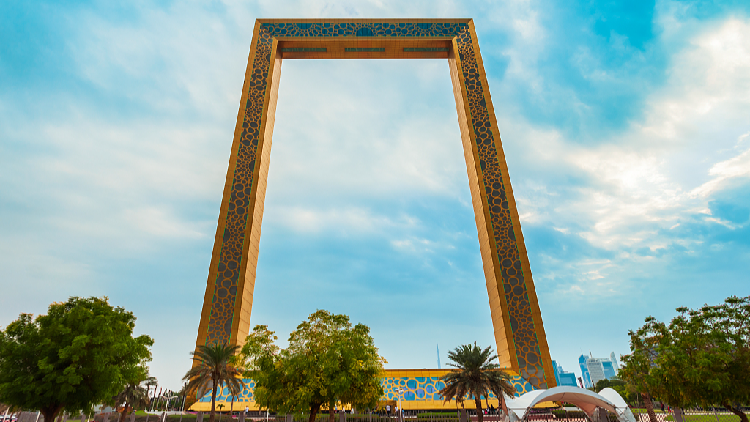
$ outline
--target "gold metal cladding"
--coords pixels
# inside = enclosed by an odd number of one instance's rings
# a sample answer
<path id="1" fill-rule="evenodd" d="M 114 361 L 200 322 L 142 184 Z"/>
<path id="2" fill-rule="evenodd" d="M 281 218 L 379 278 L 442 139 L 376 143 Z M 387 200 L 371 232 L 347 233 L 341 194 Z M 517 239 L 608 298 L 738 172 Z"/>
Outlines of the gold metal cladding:
<path id="1" fill-rule="evenodd" d="M 220 342 L 241 345 L 249 330 L 271 143 L 282 59 L 448 59 L 477 229 L 498 353 L 501 364 L 517 372 L 536 388 L 548 388 L 556 385 L 547 343 L 503 150 L 473 22 L 469 19 L 265 19 L 256 21 L 231 153 L 196 345 Z"/>

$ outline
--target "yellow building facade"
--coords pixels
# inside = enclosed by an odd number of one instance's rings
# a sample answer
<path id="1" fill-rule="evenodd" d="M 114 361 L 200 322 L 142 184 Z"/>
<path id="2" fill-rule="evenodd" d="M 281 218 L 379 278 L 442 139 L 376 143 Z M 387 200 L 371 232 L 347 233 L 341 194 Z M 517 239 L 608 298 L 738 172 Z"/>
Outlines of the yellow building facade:
<path id="1" fill-rule="evenodd" d="M 439 379 L 450 370 L 430 369 L 417 370 L 405 369 L 392 369 L 385 371 L 384 377 L 381 381 L 384 389 L 384 395 L 380 403 L 380 407 L 390 404 L 394 409 L 401 395 L 401 405 L 404 410 L 452 410 L 461 407 L 455 400 L 444 402 L 442 398 L 437 392 L 444 387 L 444 383 Z M 231 410 L 238 411 L 248 408 L 250 410 L 261 410 L 254 400 L 253 391 L 254 383 L 250 380 L 246 380 L 247 386 L 243 392 L 232 400 L 227 388 L 217 395 L 217 404 L 223 404 L 223 411 Z M 516 373 L 513 373 L 513 383 L 519 395 L 532 390 L 531 384 Z M 194 411 L 210 411 L 211 405 L 210 393 L 208 393 L 190 408 Z M 469 409 L 475 409 L 474 400 L 464 400 L 463 407 Z M 497 407 L 499 406 L 499 401 L 492 393 L 487 401 Z"/>

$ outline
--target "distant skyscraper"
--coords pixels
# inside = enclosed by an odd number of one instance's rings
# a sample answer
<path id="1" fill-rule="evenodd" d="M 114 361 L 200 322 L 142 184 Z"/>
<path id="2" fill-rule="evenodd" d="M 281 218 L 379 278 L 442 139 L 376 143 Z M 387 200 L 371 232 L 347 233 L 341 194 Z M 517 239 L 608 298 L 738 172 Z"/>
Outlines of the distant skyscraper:
<path id="1" fill-rule="evenodd" d="M 552 364 L 556 381 L 558 386 L 570 386 L 577 387 L 576 378 L 574 373 L 564 371 L 561 365 L 560 365 L 555 361 L 553 359 Z"/>
<path id="2" fill-rule="evenodd" d="M 612 352 L 609 358 L 594 358 L 591 356 L 587 357 L 584 355 L 579 356 L 579 364 L 581 368 L 583 380 L 585 388 L 591 388 L 595 386 L 598 381 L 606 379 L 611 379 L 617 376 L 618 367 L 614 352 Z"/>
<path id="3" fill-rule="evenodd" d="M 437 368 L 440 369 L 441 369 L 440 359 L 439 352 L 439 345 L 437 345 Z"/>

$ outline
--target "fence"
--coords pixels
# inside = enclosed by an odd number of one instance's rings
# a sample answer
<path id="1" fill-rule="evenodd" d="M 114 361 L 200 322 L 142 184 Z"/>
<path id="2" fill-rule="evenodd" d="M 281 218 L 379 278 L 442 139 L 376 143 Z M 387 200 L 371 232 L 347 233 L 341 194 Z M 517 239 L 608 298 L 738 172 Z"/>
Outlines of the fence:
<path id="1" fill-rule="evenodd" d="M 459 411 L 422 411 L 406 410 L 403 416 L 405 422 L 461 422 Z M 530 412 L 527 416 L 526 421 L 550 421 L 554 419 L 557 422 L 591 422 L 582 411 L 571 411 L 559 410 L 552 412 L 548 410 Z M 354 414 L 342 413 L 334 416 L 334 422 L 398 422 L 398 418 L 394 411 L 389 415 L 383 412 L 368 414 Z M 308 422 L 308 415 L 296 416 L 291 415 L 285 416 L 278 416 L 272 415 L 268 417 L 268 422 Z M 506 420 L 504 416 L 498 415 L 495 411 L 495 414 L 483 414 L 483 422 L 501 422 Z M 252 419 L 256 422 L 266 422 L 265 413 L 254 412 L 246 417 L 247 422 Z M 467 422 L 477 422 L 476 411 L 466 409 Z M 317 414 L 315 422 L 329 422 L 329 413 Z M 617 422 L 615 415 L 610 422 Z"/>
<path id="2" fill-rule="evenodd" d="M 684 410 L 682 417 L 683 422 L 740 422 L 740 417 L 730 412 L 723 409 L 713 409 L 709 410 Z M 670 411 L 667 412 L 655 411 L 657 422 L 676 422 L 674 412 Z M 635 417 L 637 422 L 651 422 L 645 409 L 631 409 Z M 745 409 L 746 415 L 749 409 Z"/>
<path id="3" fill-rule="evenodd" d="M 590 418 L 583 411 L 579 410 L 555 409 L 530 409 L 527 413 L 524 419 L 529 422 L 551 421 L 560 422 L 591 422 Z M 608 422 L 617 422 L 618 420 L 617 415 L 611 412 L 607 412 L 607 418 Z"/>
<path id="4" fill-rule="evenodd" d="M 548 409 L 532 409 L 525 417 L 525 422 L 591 422 L 587 415 L 580 410 Z M 682 422 L 741 422 L 740 417 L 723 409 L 712 409 L 708 410 L 683 410 Z M 404 421 L 409 422 L 460 422 L 459 412 L 415 411 L 404 411 Z M 389 415 L 384 412 L 367 414 L 357 414 L 341 413 L 334 415 L 334 422 L 399 422 L 395 412 Z M 125 422 L 197 422 L 197 415 L 193 414 L 183 415 L 138 415 L 131 419 L 131 414 L 125 417 Z M 245 418 L 246 422 L 309 422 L 308 415 L 270 415 L 266 416 L 265 412 L 250 412 Z M 56 422 L 118 422 L 119 413 L 98 414 L 93 418 L 82 416 L 60 415 Z M 18 412 L 16 422 L 44 422 L 44 417 L 37 412 Z M 655 409 L 656 422 L 680 422 L 672 411 L 663 412 Z M 217 412 L 216 422 L 239 422 L 239 413 L 230 414 Z M 645 409 L 632 408 L 636 422 L 651 422 Z M 500 422 L 504 419 L 497 415 L 483 415 L 484 422 Z M 322 413 L 317 415 L 315 422 L 329 422 L 329 413 Z M 477 420 L 475 410 L 466 410 L 469 422 Z M 617 422 L 617 416 L 609 411 L 607 418 L 609 422 Z M 208 422 L 208 414 L 204 413 L 203 422 Z M 749 409 L 743 409 L 747 413 Z"/>
<path id="5" fill-rule="evenodd" d="M 549 409 L 532 409 L 525 417 L 526 422 L 591 422 L 587 415 L 579 410 Z M 740 422 L 740 418 L 732 413 L 724 410 L 710 411 L 687 410 L 683 414 L 682 422 Z M 459 412 L 404 411 L 404 422 L 460 422 Z M 341 413 L 334 416 L 334 422 L 398 422 L 398 418 L 394 411 L 389 415 L 383 413 L 357 414 Z M 267 417 L 268 422 L 308 422 L 309 415 L 271 415 Z M 252 412 L 245 417 L 246 422 L 266 422 L 265 412 Z M 174 415 L 168 416 L 164 422 L 196 422 L 196 415 L 188 414 L 181 421 L 180 416 Z M 658 422 L 678 422 L 674 417 L 674 413 L 655 411 Z M 651 422 L 644 409 L 631 409 L 637 422 Z M 239 422 L 238 414 L 230 415 L 225 413 L 221 415 L 217 414 L 216 422 Z M 482 419 L 486 422 L 500 422 L 504 419 L 497 415 L 484 415 Z M 135 422 L 162 422 L 156 415 L 151 415 L 148 421 L 142 416 L 138 416 Z M 328 422 L 330 417 L 328 413 L 317 414 L 315 422 Z M 472 410 L 467 410 L 468 422 L 477 421 L 476 412 Z M 618 422 L 617 414 L 607 412 L 607 422 Z M 203 422 L 208 422 L 208 414 L 204 413 Z M 114 418 L 110 417 L 109 422 L 117 422 Z M 106 422 L 97 418 L 94 422 Z M 33 421 L 22 421 L 17 422 L 35 422 Z M 130 422 L 128 417 L 125 422 Z"/>
<path id="6" fill-rule="evenodd" d="M 34 422 L 43 421 L 44 418 L 37 412 L 19 412 L 17 415 L 17 422 Z"/>
<path id="7" fill-rule="evenodd" d="M 398 422 L 397 414 L 392 411 L 390 415 L 383 412 L 379 413 L 365 414 L 357 414 L 341 413 L 334 416 L 334 422 Z M 422 412 L 406 411 L 403 416 L 405 420 L 413 422 L 459 422 L 458 414 L 454 412 Z M 309 422 L 309 415 L 282 415 L 268 417 L 269 422 Z M 327 413 L 323 413 L 316 416 L 315 422 L 328 422 L 331 416 Z M 249 415 L 246 420 L 252 419 L 258 422 L 265 421 L 265 415 Z"/>

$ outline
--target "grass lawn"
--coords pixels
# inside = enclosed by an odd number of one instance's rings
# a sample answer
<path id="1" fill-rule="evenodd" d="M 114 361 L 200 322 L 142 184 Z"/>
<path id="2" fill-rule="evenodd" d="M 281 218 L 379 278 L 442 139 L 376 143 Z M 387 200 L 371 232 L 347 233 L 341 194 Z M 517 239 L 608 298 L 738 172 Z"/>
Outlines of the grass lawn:
<path id="1" fill-rule="evenodd" d="M 716 415 L 712 414 L 699 414 L 697 415 L 686 415 L 684 418 L 685 422 L 716 422 L 718 417 L 718 422 L 740 422 L 739 416 L 732 414 L 720 414 Z M 666 420 L 669 421 L 674 421 L 673 416 L 670 415 Z"/>
<path id="2" fill-rule="evenodd" d="M 740 418 L 736 415 L 728 413 L 723 413 L 715 414 L 712 412 L 689 412 L 683 416 L 684 422 L 740 422 Z M 655 410 L 658 419 L 667 422 L 674 422 L 675 420 L 673 414 Z M 645 409 L 631 409 L 638 420 L 638 414 L 646 414 Z"/>

